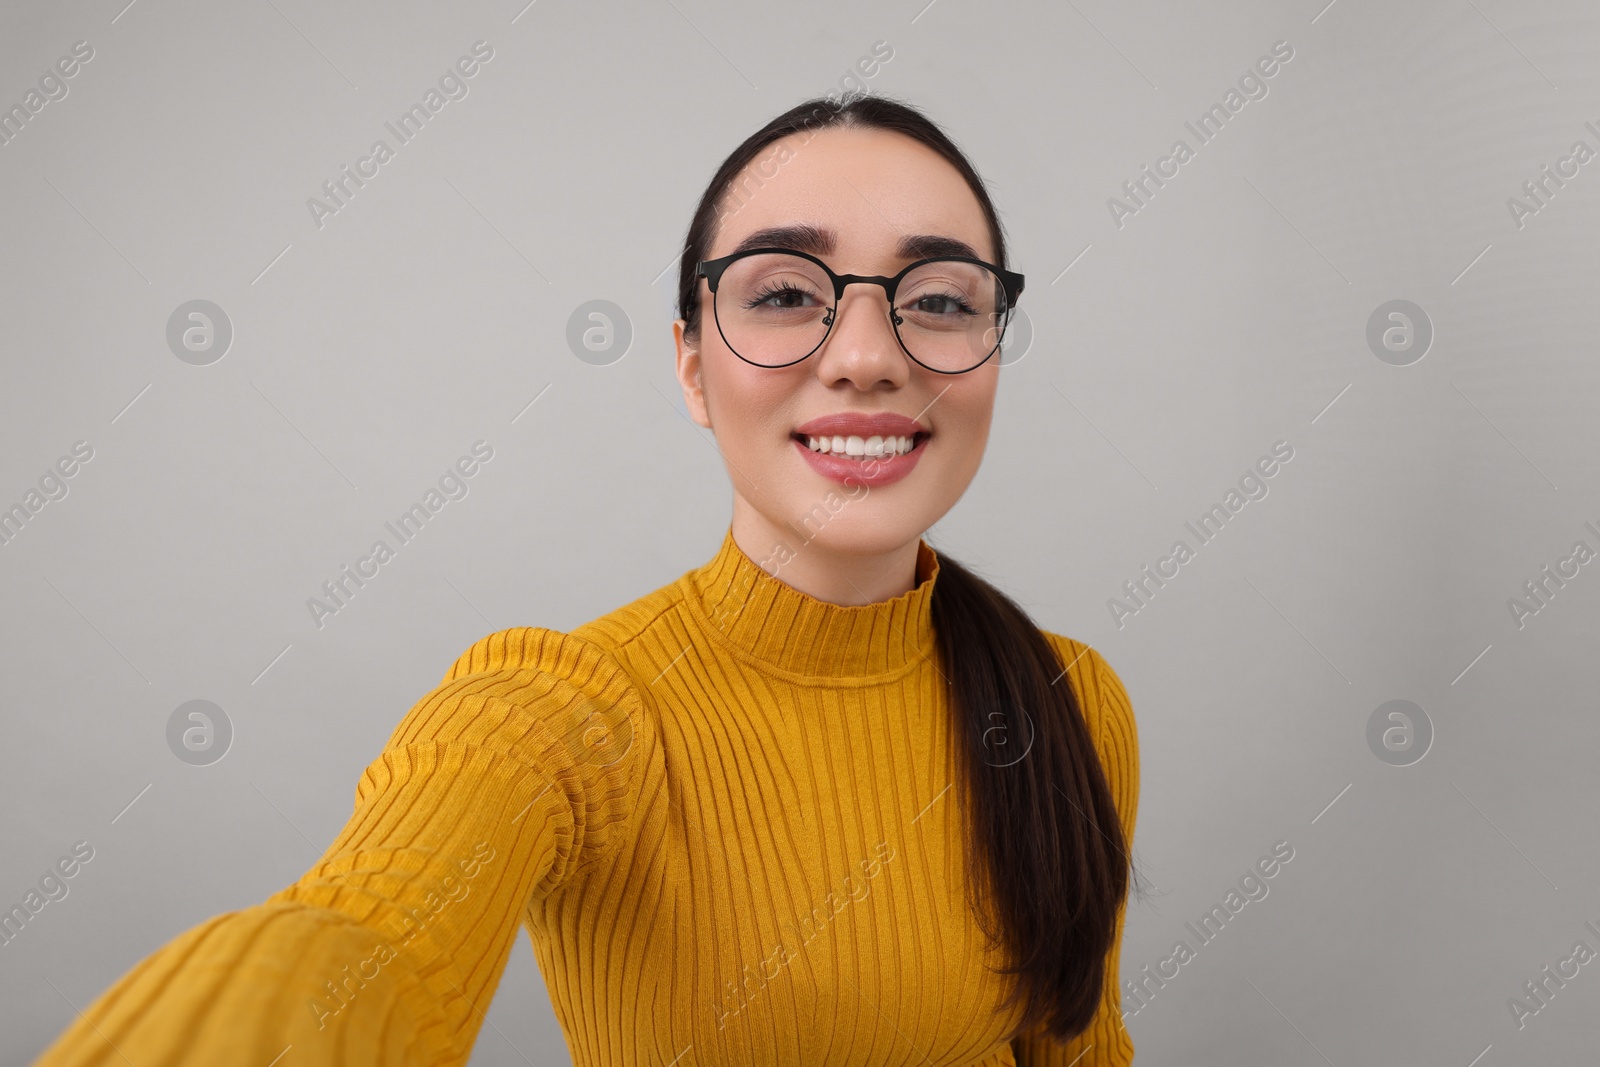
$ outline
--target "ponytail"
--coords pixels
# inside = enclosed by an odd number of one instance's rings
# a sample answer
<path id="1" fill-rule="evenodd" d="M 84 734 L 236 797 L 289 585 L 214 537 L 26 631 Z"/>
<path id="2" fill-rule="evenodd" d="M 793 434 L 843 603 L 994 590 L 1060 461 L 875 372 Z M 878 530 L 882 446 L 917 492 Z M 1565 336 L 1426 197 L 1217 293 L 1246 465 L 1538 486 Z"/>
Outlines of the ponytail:
<path id="1" fill-rule="evenodd" d="M 1117 912 L 1129 888 L 1129 859 L 1121 823 L 1088 726 L 1061 663 L 1045 637 L 1013 599 L 941 552 L 931 607 L 942 664 L 947 676 L 965 810 L 970 813 L 967 842 L 968 896 L 982 929 L 991 940 L 1008 945 L 1014 963 L 999 972 L 1018 976 L 1004 1007 L 1026 1004 L 1019 1033 L 1042 1024 L 1058 1039 L 1067 1040 L 1090 1027 L 1102 994 L 1106 956 L 1115 946 Z"/>

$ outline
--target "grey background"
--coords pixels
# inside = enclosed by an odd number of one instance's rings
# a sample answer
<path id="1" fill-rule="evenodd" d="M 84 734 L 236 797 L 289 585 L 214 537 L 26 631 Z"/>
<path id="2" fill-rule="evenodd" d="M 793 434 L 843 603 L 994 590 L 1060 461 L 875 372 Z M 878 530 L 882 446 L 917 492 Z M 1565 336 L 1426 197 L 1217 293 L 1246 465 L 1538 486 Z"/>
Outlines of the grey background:
<path id="1" fill-rule="evenodd" d="M 1600 964 L 1590 964 L 1519 1030 L 1506 1003 L 1600 924 L 1594 839 L 1598 577 L 1588 565 L 1519 629 L 1506 602 L 1600 523 L 1594 284 L 1600 161 L 1586 166 L 1519 228 L 1506 202 L 1600 123 L 1600 12 L 1578 0 L 1286 3 L 772 5 L 646 0 L 619 8 L 569 3 L 111 2 L 7 5 L 0 19 L 0 103 L 9 108 L 81 38 L 96 54 L 0 154 L 3 211 L 0 505 L 13 505 L 80 439 L 95 455 L 0 554 L 1 902 L 8 908 L 78 839 L 96 856 L 0 955 L 0 1061 L 27 1063 L 119 975 L 187 927 L 272 894 L 310 866 L 350 814 L 355 783 L 402 715 L 479 635 L 517 624 L 569 629 L 673 579 L 713 555 L 729 517 L 729 483 L 712 438 L 684 419 L 670 360 L 675 259 L 697 195 L 727 150 L 781 109 L 830 90 L 881 39 L 895 52 L 868 88 L 919 103 L 970 152 L 1004 212 L 1035 339 L 1004 372 L 990 448 L 978 480 L 929 540 L 1015 594 L 1043 626 L 1093 643 L 1123 677 L 1139 718 L 1142 782 L 1136 857 L 1160 892 L 1129 909 L 1123 978 L 1159 961 L 1277 840 L 1296 850 L 1269 887 L 1127 1022 L 1143 1063 L 1567 1064 L 1595 1046 Z M 319 630 L 305 604 L 481 438 L 495 455 L 427 528 Z M 566 1063 L 566 1050 L 524 933 L 476 1045 L 473 1064 Z M 321 229 L 305 204 L 481 38 L 495 57 Z M 1281 439 L 1295 454 L 1212 542 L 1120 627 L 1106 604 Z M 165 343 L 168 316 L 193 299 L 213 300 L 232 320 L 231 350 L 209 367 L 182 362 Z M 1390 366 L 1366 345 L 1368 316 L 1395 298 L 1424 308 L 1436 336 L 1420 362 Z M 625 308 L 635 335 L 624 358 L 596 367 L 567 348 L 568 314 L 597 298 Z M 196 698 L 224 708 L 235 735 L 222 761 L 194 767 L 167 748 L 168 716 Z M 1425 759 L 1395 767 L 1368 748 L 1368 717 L 1396 698 L 1423 708 L 1434 734 Z M 1185 129 L 1281 39 L 1295 54 L 1213 142 L 1200 147 Z M 1106 201 L 1182 136 L 1196 156 L 1119 229 Z"/>

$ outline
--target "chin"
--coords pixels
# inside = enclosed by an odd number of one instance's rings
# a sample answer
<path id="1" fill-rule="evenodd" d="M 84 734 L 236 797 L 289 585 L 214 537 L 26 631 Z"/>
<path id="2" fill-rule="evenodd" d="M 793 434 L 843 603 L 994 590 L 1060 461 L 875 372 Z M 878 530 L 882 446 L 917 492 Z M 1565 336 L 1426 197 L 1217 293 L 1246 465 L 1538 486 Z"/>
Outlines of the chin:
<path id="1" fill-rule="evenodd" d="M 809 511 L 797 507 L 792 520 L 779 521 L 778 525 L 797 552 L 810 545 L 846 555 L 873 555 L 891 552 L 918 538 L 928 525 L 920 521 L 923 509 L 890 504 L 887 499 L 874 499 L 868 496 L 853 500 L 844 497 L 842 486 L 839 496 L 832 502 L 838 509 L 830 512 L 824 504 Z"/>

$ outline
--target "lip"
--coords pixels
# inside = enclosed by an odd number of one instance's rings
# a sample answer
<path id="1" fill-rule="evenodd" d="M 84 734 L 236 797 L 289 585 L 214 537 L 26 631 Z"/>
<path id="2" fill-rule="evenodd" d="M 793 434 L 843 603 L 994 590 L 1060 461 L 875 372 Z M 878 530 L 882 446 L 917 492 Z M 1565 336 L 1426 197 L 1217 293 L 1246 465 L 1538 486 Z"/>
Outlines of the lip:
<path id="1" fill-rule="evenodd" d="M 825 478 L 846 486 L 884 487 L 899 481 L 911 473 L 926 450 L 928 435 L 925 431 L 914 434 L 914 446 L 910 452 L 888 458 L 868 457 L 860 460 L 840 458 L 833 454 L 814 452 L 800 435 L 790 435 L 793 445 L 812 469 Z M 821 430 L 812 436 L 824 436 Z"/>
<path id="2" fill-rule="evenodd" d="M 929 436 L 932 432 L 913 419 L 893 413 L 837 413 L 816 418 L 795 428 L 794 433 L 803 436 L 859 436 L 863 438 L 874 436 Z"/>

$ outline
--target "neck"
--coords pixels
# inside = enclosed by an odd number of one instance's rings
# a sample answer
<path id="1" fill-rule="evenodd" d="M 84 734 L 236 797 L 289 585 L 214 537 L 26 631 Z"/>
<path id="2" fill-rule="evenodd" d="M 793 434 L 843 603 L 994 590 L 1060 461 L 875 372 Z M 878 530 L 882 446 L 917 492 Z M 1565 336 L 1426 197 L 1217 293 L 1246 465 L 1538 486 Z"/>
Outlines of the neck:
<path id="1" fill-rule="evenodd" d="M 735 657 L 782 677 L 806 684 L 877 684 L 892 681 L 936 658 L 936 634 L 932 616 L 933 595 L 939 568 L 937 553 L 920 538 L 915 544 L 914 586 L 889 598 L 857 604 L 842 604 L 824 600 L 788 584 L 787 566 L 774 575 L 738 545 L 731 524 L 715 557 L 679 580 L 685 608 L 709 640 L 720 644 Z M 856 600 L 856 590 L 844 585 Z"/>
<path id="2" fill-rule="evenodd" d="M 920 537 L 904 543 L 884 545 L 874 542 L 865 548 L 854 546 L 847 550 L 829 546 L 822 535 L 833 516 L 820 506 L 810 521 L 793 526 L 776 524 L 748 505 L 736 506 L 730 530 L 740 550 L 769 574 L 780 578 L 785 584 L 818 600 L 837 605 L 856 606 L 882 602 L 904 594 L 916 587 Z"/>

